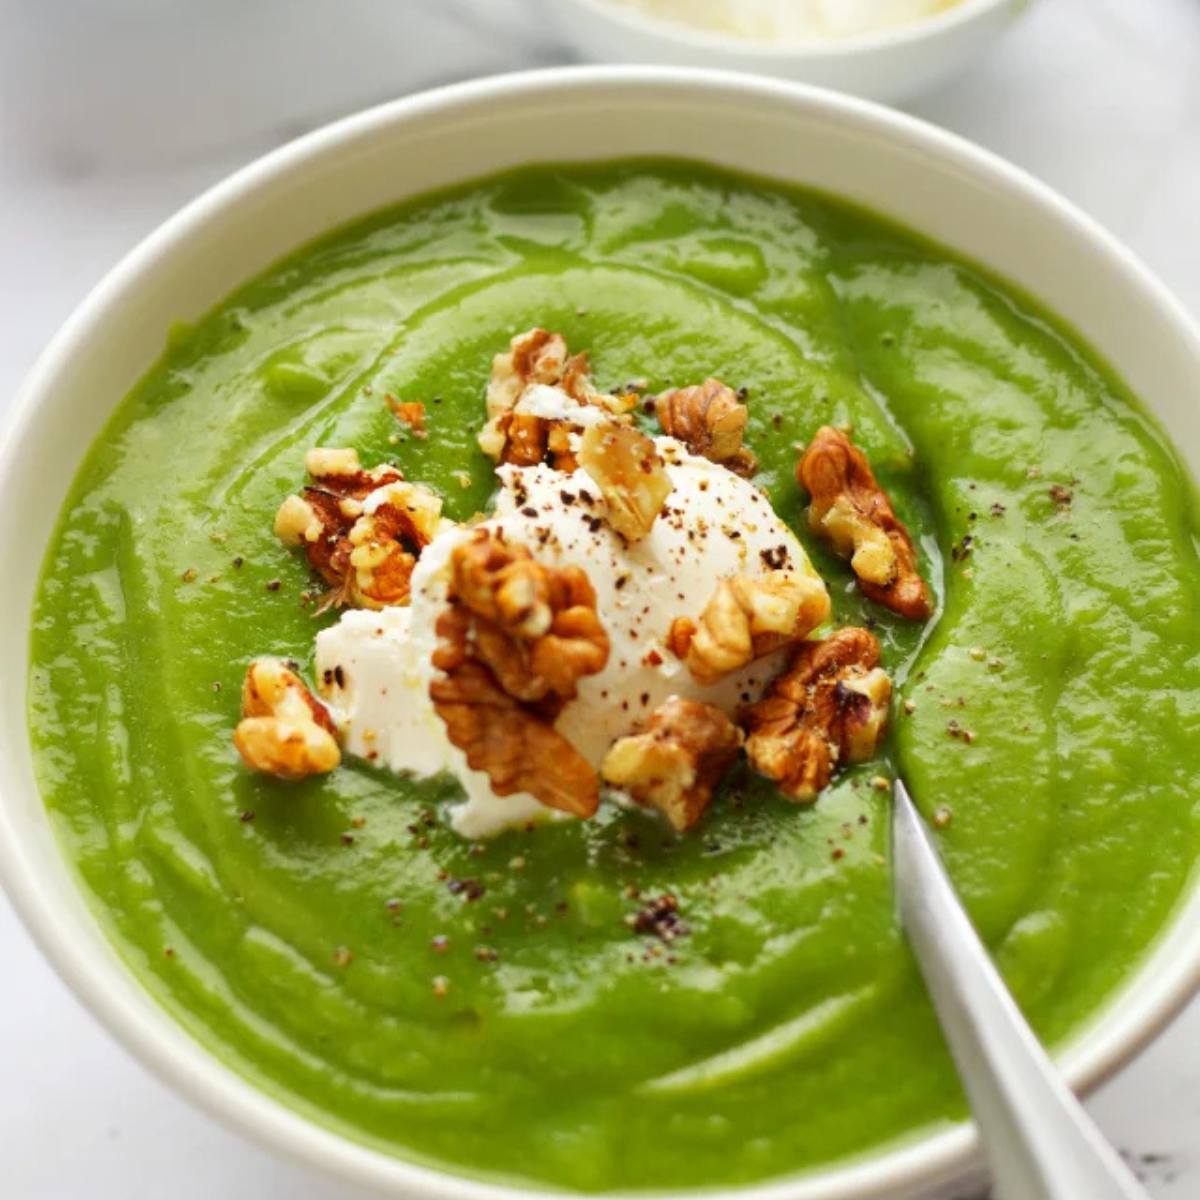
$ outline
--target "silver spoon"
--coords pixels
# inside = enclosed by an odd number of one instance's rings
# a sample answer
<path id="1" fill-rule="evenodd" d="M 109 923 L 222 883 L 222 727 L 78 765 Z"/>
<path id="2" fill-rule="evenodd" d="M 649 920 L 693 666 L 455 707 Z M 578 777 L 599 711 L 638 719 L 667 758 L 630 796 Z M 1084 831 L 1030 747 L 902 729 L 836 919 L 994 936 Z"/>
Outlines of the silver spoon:
<path id="1" fill-rule="evenodd" d="M 1107 1142 L 1061 1078 L 1022 1016 L 958 900 L 933 843 L 902 781 L 895 781 L 892 828 L 894 883 L 900 918 L 916 956 L 981 1132 L 992 1175 L 995 1200 L 1148 1200 L 1148 1195 Z"/>

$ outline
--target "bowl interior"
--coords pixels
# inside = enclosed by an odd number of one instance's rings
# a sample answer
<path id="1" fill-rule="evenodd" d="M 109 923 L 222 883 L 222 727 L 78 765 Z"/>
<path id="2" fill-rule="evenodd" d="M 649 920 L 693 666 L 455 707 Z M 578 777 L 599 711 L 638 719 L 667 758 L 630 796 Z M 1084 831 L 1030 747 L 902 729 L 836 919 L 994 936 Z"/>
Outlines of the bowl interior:
<path id="1" fill-rule="evenodd" d="M 1180 308 L 1131 256 L 1092 223 L 1027 176 L 947 134 L 890 111 L 827 93 L 741 76 L 662 69 L 604 68 L 545 72 L 476 82 L 397 102 L 319 131 L 253 165 L 198 200 L 140 245 L 91 295 L 40 360 L 13 411 L 0 455 L 0 471 L 23 504 L 0 507 L 0 549 L 6 610 L 20 616 L 0 629 L 0 641 L 14 680 L 27 672 L 29 615 L 43 548 L 78 463 L 113 408 L 162 349 L 170 323 L 204 313 L 240 283 L 300 243 L 359 215 L 412 194 L 534 160 L 575 160 L 665 154 L 695 158 L 825 190 L 885 213 L 1007 277 L 1073 325 L 1159 417 L 1194 474 L 1200 474 L 1200 338 Z M 455 1197 L 518 1194 L 413 1168 L 314 1127 L 223 1068 L 151 1002 L 114 954 L 63 862 L 35 786 L 26 734 L 24 688 L 12 685 L 0 698 L 0 868 L 18 908 L 61 973 L 120 1038 L 189 1097 L 235 1126 L 353 1181 L 405 1195 Z M 1200 976 L 1200 895 L 1196 890 L 1137 976 L 1061 1055 L 1072 1083 L 1086 1087 L 1120 1064 L 1192 993 Z M 744 1194 L 806 1200 L 894 1197 L 959 1178 L 976 1153 L 971 1130 L 962 1127 L 822 1175 L 750 1189 Z"/>

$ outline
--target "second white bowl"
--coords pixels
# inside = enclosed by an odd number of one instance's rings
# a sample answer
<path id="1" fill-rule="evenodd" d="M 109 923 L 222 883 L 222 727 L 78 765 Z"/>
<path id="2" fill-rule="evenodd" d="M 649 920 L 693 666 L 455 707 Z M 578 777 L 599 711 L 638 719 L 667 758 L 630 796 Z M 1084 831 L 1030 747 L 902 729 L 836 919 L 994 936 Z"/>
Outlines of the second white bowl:
<path id="1" fill-rule="evenodd" d="M 871 99 L 894 102 L 928 91 L 967 68 L 1000 37 L 1007 27 L 1029 4 L 1029 0 L 965 0 L 932 17 L 872 34 L 804 44 L 758 41 L 725 35 L 653 17 L 610 0 L 543 0 L 543 11 L 578 52 L 591 61 L 623 63 L 656 63 L 747 71 L 828 87 Z"/>

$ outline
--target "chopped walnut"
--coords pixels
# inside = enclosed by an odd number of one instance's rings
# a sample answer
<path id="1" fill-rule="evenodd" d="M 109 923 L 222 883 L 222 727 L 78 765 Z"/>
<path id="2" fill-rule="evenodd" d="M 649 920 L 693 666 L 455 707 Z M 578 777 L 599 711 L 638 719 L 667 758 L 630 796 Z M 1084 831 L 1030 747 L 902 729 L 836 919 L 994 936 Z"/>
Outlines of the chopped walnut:
<path id="1" fill-rule="evenodd" d="M 562 704 L 575 696 L 578 679 L 604 669 L 610 644 L 596 614 L 596 597 L 584 570 L 575 566 L 552 568 L 535 562 L 524 546 L 504 541 L 485 531 L 480 531 L 453 551 L 451 597 L 473 614 L 474 653 L 508 694 L 525 703 L 539 702 L 542 714 L 556 715 Z"/>
<path id="2" fill-rule="evenodd" d="M 571 473 L 578 469 L 579 464 L 577 456 L 572 446 L 573 426 L 563 421 L 547 421 L 542 418 L 532 417 L 525 414 L 517 414 L 516 418 L 523 422 L 531 420 L 540 421 L 545 425 L 545 447 L 551 463 L 556 469 L 565 473 Z"/>
<path id="3" fill-rule="evenodd" d="M 808 520 L 813 531 L 829 541 L 837 553 L 849 559 L 865 595 L 911 620 L 925 620 L 931 615 L 932 605 L 928 589 L 918 570 L 915 549 L 907 529 L 897 517 L 887 495 L 879 485 L 863 452 L 840 430 L 827 426 L 820 428 L 800 460 L 795 475 L 812 497 Z"/>
<path id="4" fill-rule="evenodd" d="M 548 453 L 548 422 L 532 414 L 508 413 L 499 418 L 505 440 L 498 461 L 519 466 L 533 466 L 545 461 Z M 487 430 L 486 426 L 480 437 L 481 447 Z"/>
<path id="5" fill-rule="evenodd" d="M 345 587 L 349 569 L 350 544 L 348 534 L 361 510 L 361 501 L 351 497 L 342 498 L 331 492 L 311 487 L 306 488 L 302 496 L 289 496 L 282 504 L 275 521 L 275 532 L 286 545 L 303 546 L 309 564 L 333 589 L 331 595 L 337 603 L 348 603 Z"/>
<path id="6" fill-rule="evenodd" d="M 886 728 L 891 688 L 890 677 L 878 666 L 880 650 L 875 637 L 865 629 L 847 626 L 822 641 L 800 643 L 785 671 L 773 681 L 764 698 L 743 710 L 742 723 L 748 734 L 746 749 L 749 760 L 761 774 L 776 781 L 784 793 L 798 802 L 810 803 L 829 782 L 837 765 L 864 761 L 873 755 Z"/>
<path id="7" fill-rule="evenodd" d="M 251 769 L 293 781 L 332 770 L 340 763 L 340 752 L 336 738 L 336 729 L 326 709 L 309 691 L 301 679 L 278 658 L 260 658 L 250 664 L 244 681 L 242 697 L 242 719 L 235 730 L 234 742 L 244 762 Z"/>
<path id="8" fill-rule="evenodd" d="M 368 470 L 362 467 L 354 448 L 329 448 L 315 447 L 308 451 L 305 458 L 305 467 L 317 487 L 340 497 L 361 500 L 382 485 L 403 479 L 403 473 L 392 464 L 380 464 Z"/>
<path id="9" fill-rule="evenodd" d="M 453 552 L 450 604 L 437 621 L 438 646 L 432 662 L 445 675 L 431 684 L 430 695 L 452 743 L 464 751 L 471 767 L 485 772 L 498 796 L 525 790 L 547 806 L 588 818 L 599 803 L 599 781 L 593 768 L 552 725 L 563 704 L 574 695 L 579 678 L 604 668 L 610 644 L 595 614 L 595 596 L 583 572 L 576 568 L 554 569 L 533 562 L 526 549 L 481 530 Z"/>
<path id="10" fill-rule="evenodd" d="M 708 686 L 753 660 L 803 638 L 829 617 L 830 601 L 823 582 L 814 575 L 775 570 L 758 576 L 737 576 L 721 580 L 697 622 L 678 617 L 670 627 L 666 643 L 676 656 L 684 659 L 694 679 Z"/>
<path id="11" fill-rule="evenodd" d="M 395 396 L 387 395 L 386 401 L 390 410 L 400 421 L 408 426 L 414 436 L 422 439 L 427 437 L 426 418 L 426 408 L 422 402 L 401 402 Z"/>
<path id="12" fill-rule="evenodd" d="M 631 426 L 605 423 L 588 427 L 583 436 L 579 453 L 580 465 L 597 484 L 605 500 L 607 520 L 610 526 L 629 541 L 638 541 L 648 534 L 673 487 L 671 480 L 652 440 Z"/>
<path id="13" fill-rule="evenodd" d="M 496 462 L 528 467 L 548 460 L 558 470 L 573 471 L 577 465 L 570 444 L 571 422 L 515 411 L 526 391 L 536 383 L 558 388 L 578 404 L 600 407 L 617 420 L 628 420 L 628 411 L 636 402 L 636 396 L 602 394 L 591 384 L 586 353 L 570 356 L 563 336 L 536 327 L 511 339 L 509 351 L 495 356 L 486 396 L 487 423 L 477 438 L 482 450 Z"/>
<path id="14" fill-rule="evenodd" d="M 649 718 L 645 732 L 621 738 L 612 745 L 600 769 L 604 781 L 626 791 L 638 804 L 656 808 L 665 814 L 676 830 L 683 831 L 695 825 L 707 807 L 720 777 L 736 758 L 742 739 L 738 729 L 721 710 L 714 706 L 675 696 L 660 705 Z"/>
<path id="15" fill-rule="evenodd" d="M 299 546 L 316 542 L 321 536 L 325 529 L 322 515 L 310 501 L 299 495 L 289 495 L 281 505 L 276 514 L 274 525 L 274 533 L 287 546 Z"/>
<path id="16" fill-rule="evenodd" d="M 286 545 L 304 547 L 310 565 L 335 589 L 333 599 L 340 603 L 350 602 L 347 584 L 352 547 L 347 536 L 363 510 L 363 500 L 379 487 L 404 480 L 402 473 L 388 463 L 368 470 L 363 468 L 354 448 L 313 448 L 306 454 L 305 465 L 314 482 L 300 495 L 291 495 L 284 500 L 275 517 L 274 532 Z"/>
<path id="17" fill-rule="evenodd" d="M 748 412 L 734 391 L 719 380 L 710 378 L 702 384 L 667 391 L 656 397 L 655 410 L 664 432 L 684 443 L 690 452 L 721 464 L 740 475 L 748 477 L 757 469 L 756 457 L 742 443 Z"/>
<path id="18" fill-rule="evenodd" d="M 410 575 L 421 550 L 440 528 L 441 500 L 422 485 L 406 483 L 400 470 L 388 464 L 364 470 L 354 449 L 315 448 L 306 455 L 306 466 L 315 483 L 299 495 L 287 496 L 276 513 L 274 531 L 286 545 L 303 547 L 311 567 L 333 588 L 322 609 L 333 603 L 375 608 L 408 603 Z M 383 488 L 389 489 L 382 500 L 366 505 L 367 497 Z"/>
<path id="19" fill-rule="evenodd" d="M 355 522 L 346 537 L 350 547 L 346 584 L 349 603 L 375 609 L 409 603 L 411 576 L 421 551 L 435 536 L 441 525 L 441 499 L 422 485 L 398 482 L 387 486 Z"/>
<path id="20" fill-rule="evenodd" d="M 512 338 L 508 351 L 494 356 L 486 398 L 487 415 L 490 420 L 512 410 L 526 388 L 535 382 L 553 386 L 563 380 L 570 364 L 574 377 L 578 376 L 578 368 L 586 365 L 571 362 L 565 339 L 558 334 L 536 327 Z"/>

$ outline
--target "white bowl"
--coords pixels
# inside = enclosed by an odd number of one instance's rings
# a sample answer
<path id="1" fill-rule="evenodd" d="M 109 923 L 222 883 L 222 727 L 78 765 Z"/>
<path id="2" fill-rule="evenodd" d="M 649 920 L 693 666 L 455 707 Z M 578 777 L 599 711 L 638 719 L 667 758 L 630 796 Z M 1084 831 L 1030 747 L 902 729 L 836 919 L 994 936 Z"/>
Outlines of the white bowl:
<path id="1" fill-rule="evenodd" d="M 205 1109 L 237 1129 L 340 1177 L 398 1196 L 463 1200 L 527 1195 L 406 1164 L 315 1125 L 224 1067 L 153 1002 L 107 942 L 58 846 L 34 782 L 22 686 L 28 663 L 29 617 L 44 547 L 79 461 L 116 404 L 162 351 L 171 322 L 204 313 L 240 283 L 309 238 L 404 196 L 528 161 L 684 154 L 818 188 L 876 208 L 1004 275 L 1075 326 L 1158 415 L 1195 473 L 1200 467 L 1200 334 L 1171 295 L 1111 236 L 1036 180 L 966 142 L 896 112 L 827 92 L 726 73 L 614 67 L 538 72 L 477 81 L 400 100 L 322 129 L 256 162 L 199 198 L 139 245 L 87 298 L 43 354 L 11 411 L 0 447 L 0 475 L 13 502 L 0 506 L 0 596 L 10 619 L 0 625 L 0 658 L 9 664 L 9 687 L 0 692 L 0 878 L 45 953 L 88 1006 L 143 1062 Z M 1085 1090 L 1121 1065 L 1166 1022 L 1200 984 L 1200 890 L 1196 888 L 1135 975 L 1059 1056 L 1073 1086 Z M 962 1180 L 980 1165 L 975 1133 L 964 1124 L 822 1173 L 747 1189 L 738 1195 L 756 1200 L 902 1200 Z"/>
<path id="2" fill-rule="evenodd" d="M 894 102 L 928 91 L 960 72 L 982 54 L 1029 4 L 1031 0 L 961 0 L 955 6 L 928 18 L 867 35 L 807 43 L 751 40 L 659 19 L 611 0 L 542 0 L 545 15 L 580 54 L 592 61 L 623 63 L 653 63 L 755 72 L 836 89 L 872 99 Z"/>

